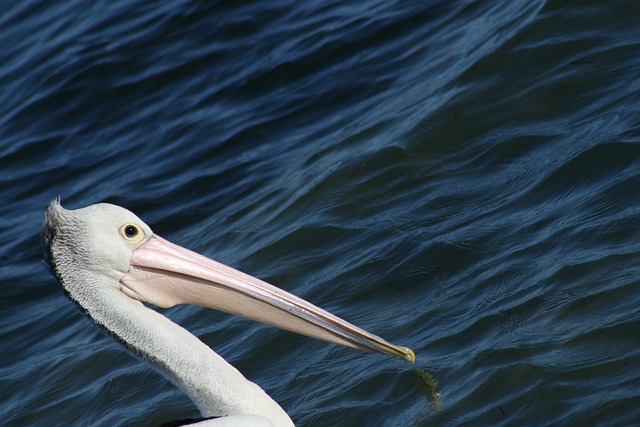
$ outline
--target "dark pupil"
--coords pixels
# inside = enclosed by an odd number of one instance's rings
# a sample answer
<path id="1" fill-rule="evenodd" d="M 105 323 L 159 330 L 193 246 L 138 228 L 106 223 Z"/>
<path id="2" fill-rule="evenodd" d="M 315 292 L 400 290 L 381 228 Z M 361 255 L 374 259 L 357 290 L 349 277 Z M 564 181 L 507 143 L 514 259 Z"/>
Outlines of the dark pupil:
<path id="1" fill-rule="evenodd" d="M 129 225 L 130 226 L 126 226 L 125 231 L 126 236 L 130 238 L 136 236 L 138 232 L 136 227 Z"/>

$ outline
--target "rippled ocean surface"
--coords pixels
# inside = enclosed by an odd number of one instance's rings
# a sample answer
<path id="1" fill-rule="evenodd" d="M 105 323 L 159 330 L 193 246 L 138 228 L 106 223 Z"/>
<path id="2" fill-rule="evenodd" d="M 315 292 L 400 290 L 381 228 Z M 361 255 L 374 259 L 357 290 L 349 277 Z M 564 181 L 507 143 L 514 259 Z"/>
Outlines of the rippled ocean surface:
<path id="1" fill-rule="evenodd" d="M 130 208 L 166 238 L 280 286 L 398 344 L 414 348 L 416 364 L 342 348 L 199 307 L 182 306 L 160 311 L 198 336 L 276 399 L 300 426 L 389 426 L 640 425 L 640 3 L 625 1 L 287 1 L 53 2 L 30 0 L 0 5 L 0 417 L 3 425 L 154 426 L 200 414 L 183 393 L 96 328 L 70 302 L 45 267 L 39 238 L 46 204 L 58 195 L 67 209 L 105 201 Z M 424 390 L 425 377 L 434 379 L 439 400 Z"/>

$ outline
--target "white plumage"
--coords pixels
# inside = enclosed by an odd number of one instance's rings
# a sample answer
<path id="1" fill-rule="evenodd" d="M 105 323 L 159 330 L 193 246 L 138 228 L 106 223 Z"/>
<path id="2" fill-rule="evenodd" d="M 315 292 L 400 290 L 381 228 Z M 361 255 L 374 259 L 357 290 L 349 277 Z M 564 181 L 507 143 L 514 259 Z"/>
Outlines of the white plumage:
<path id="1" fill-rule="evenodd" d="M 65 210 L 56 199 L 50 204 L 45 220 L 44 239 L 48 261 L 67 294 L 95 323 L 102 327 L 133 352 L 150 363 L 191 397 L 204 417 L 223 417 L 204 421 L 198 425 L 234 426 L 251 425 L 293 426 L 293 422 L 282 408 L 258 386 L 250 381 L 192 334 L 142 303 L 147 302 L 164 307 L 182 303 L 196 304 L 226 311 L 334 343 L 414 360 L 413 352 L 409 348 L 395 346 L 307 302 L 269 284 L 171 243 L 153 234 L 152 230 L 134 214 L 123 208 L 107 204 L 99 204 L 76 210 Z"/>

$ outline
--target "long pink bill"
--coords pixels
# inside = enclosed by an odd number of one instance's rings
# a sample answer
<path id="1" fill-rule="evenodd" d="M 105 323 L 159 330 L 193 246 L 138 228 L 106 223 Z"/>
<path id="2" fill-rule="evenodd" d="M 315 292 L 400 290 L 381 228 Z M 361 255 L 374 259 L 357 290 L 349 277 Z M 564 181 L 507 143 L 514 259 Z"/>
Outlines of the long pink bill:
<path id="1" fill-rule="evenodd" d="M 400 357 L 412 363 L 416 358 L 412 349 L 394 345 L 375 335 L 369 333 L 324 310 L 296 296 L 263 281 L 174 244 L 155 235 L 132 253 L 130 269 L 120 281 L 124 292 L 132 298 L 162 307 L 170 307 L 177 304 L 193 304 L 227 312 L 325 341 L 368 351 Z"/>

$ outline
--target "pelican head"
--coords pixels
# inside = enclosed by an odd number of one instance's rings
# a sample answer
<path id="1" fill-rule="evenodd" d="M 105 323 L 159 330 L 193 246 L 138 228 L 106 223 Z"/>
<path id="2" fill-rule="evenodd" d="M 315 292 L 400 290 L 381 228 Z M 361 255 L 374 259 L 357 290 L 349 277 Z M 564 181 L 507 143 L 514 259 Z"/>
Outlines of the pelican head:
<path id="1" fill-rule="evenodd" d="M 84 309 L 98 323 L 103 323 L 91 315 L 93 303 L 97 295 L 107 294 L 139 304 L 144 302 L 165 308 L 180 304 L 192 304 L 224 311 L 322 340 L 367 351 L 399 357 L 411 362 L 415 360 L 414 352 L 409 348 L 394 345 L 377 336 L 365 331 L 310 303 L 270 284 L 174 244 L 154 234 L 150 227 L 133 213 L 121 207 L 109 204 L 98 204 L 75 210 L 64 209 L 57 199 L 50 204 L 46 215 L 43 238 L 49 264 L 70 297 Z"/>

